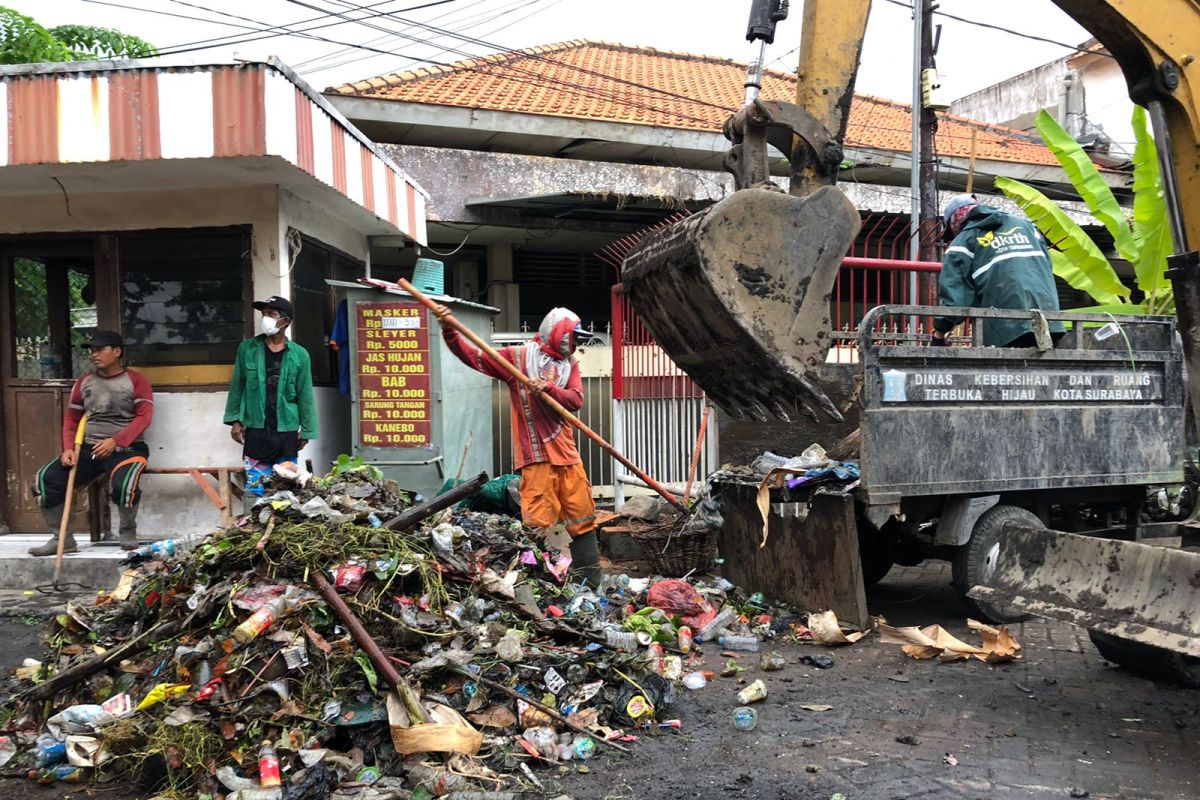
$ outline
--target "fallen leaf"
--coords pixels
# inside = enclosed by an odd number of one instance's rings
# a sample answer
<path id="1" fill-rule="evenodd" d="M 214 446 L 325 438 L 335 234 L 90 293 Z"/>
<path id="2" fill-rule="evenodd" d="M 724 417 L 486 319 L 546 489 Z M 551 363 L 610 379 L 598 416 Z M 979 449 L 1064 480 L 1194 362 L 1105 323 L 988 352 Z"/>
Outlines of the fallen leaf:
<path id="1" fill-rule="evenodd" d="M 234 723 L 228 720 L 222 720 L 220 723 L 220 729 L 223 740 L 232 741 L 236 736 L 236 727 Z"/>
<path id="2" fill-rule="evenodd" d="M 829 646 L 835 646 L 855 643 L 868 635 L 869 631 L 856 631 L 844 632 L 841 625 L 833 611 L 829 610 L 818 614 L 808 614 L 807 627 L 814 641 Z"/>
<path id="3" fill-rule="evenodd" d="M 509 728 L 516 724 L 516 715 L 507 706 L 496 705 L 482 711 L 468 715 L 470 720 L 484 727 L 503 729 Z"/>
<path id="4" fill-rule="evenodd" d="M 815 712 L 824 712 L 833 710 L 834 706 L 825 704 L 802 704 L 798 707 L 804 710 Z"/>
<path id="5" fill-rule="evenodd" d="M 332 646 L 316 631 L 308 623 L 302 623 L 306 635 L 310 642 L 322 652 L 328 655 L 332 653 Z"/>

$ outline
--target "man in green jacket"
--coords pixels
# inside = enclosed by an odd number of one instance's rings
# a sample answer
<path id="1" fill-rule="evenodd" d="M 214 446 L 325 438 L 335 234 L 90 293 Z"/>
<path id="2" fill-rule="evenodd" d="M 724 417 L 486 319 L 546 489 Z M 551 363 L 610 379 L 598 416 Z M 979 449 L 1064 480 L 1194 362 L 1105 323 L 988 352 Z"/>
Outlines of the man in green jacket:
<path id="1" fill-rule="evenodd" d="M 237 351 L 224 418 L 225 424 L 231 425 L 231 437 L 242 446 L 247 488 L 252 494 L 263 495 L 263 480 L 270 476 L 275 464 L 295 462 L 301 449 L 318 435 L 309 355 L 305 349 L 287 338 L 285 333 L 294 315 L 293 303 L 284 298 L 273 296 L 266 300 L 253 302 L 253 307 L 262 313 L 260 336 L 242 342 Z"/>
<path id="2" fill-rule="evenodd" d="M 1040 232 L 1024 216 L 1012 215 L 979 203 L 972 194 L 959 194 L 951 198 L 943 211 L 947 235 L 954 237 L 946 252 L 939 278 L 939 301 L 943 306 L 1029 310 L 1034 309 L 1056 312 L 1060 310 L 1048 248 Z M 1031 319 L 989 319 L 983 321 L 983 345 L 1010 347 L 1036 347 Z M 946 334 L 963 320 L 939 316 L 934 322 L 933 345 L 944 345 Z M 1066 330 L 1061 322 L 1050 322 L 1051 337 L 1057 341 Z"/>

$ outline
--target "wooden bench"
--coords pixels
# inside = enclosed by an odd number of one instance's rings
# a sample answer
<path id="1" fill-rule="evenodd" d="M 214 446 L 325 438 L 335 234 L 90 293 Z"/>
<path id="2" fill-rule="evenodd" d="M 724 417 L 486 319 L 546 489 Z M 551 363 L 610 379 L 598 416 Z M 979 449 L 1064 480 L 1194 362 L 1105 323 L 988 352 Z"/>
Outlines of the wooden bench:
<path id="1" fill-rule="evenodd" d="M 235 497 L 240 499 L 243 495 L 242 488 L 232 480 L 235 475 L 244 471 L 242 466 L 230 467 L 148 467 L 143 470 L 143 475 L 189 475 L 221 515 L 222 527 L 232 524 L 234 517 L 231 508 Z M 111 531 L 111 518 L 107 475 L 103 475 L 88 486 L 90 536 L 93 543 L 103 541 L 107 532 Z"/>

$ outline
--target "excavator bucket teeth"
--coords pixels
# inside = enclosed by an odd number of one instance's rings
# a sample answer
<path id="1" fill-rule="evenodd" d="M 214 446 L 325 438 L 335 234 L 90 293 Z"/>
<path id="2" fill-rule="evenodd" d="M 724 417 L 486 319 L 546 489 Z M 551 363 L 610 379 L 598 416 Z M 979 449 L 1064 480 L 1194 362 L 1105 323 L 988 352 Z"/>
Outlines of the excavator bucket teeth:
<path id="1" fill-rule="evenodd" d="M 1010 522 L 1003 528 L 995 566 L 983 583 L 969 590 L 968 595 L 976 600 L 1074 624 L 1113 636 L 1194 657 L 1200 655 L 1200 553 L 1127 541 L 1095 538 L 1035 528 Z"/>
<path id="2" fill-rule="evenodd" d="M 841 261 L 859 233 L 860 217 L 853 204 L 835 187 L 823 187 L 803 198 L 764 189 L 740 189 L 703 212 L 645 237 L 625 260 L 621 278 L 634 309 L 665 352 L 724 410 L 737 417 L 767 418 L 767 410 L 785 419 L 798 409 L 816 407 L 838 422 L 842 415 L 807 374 L 809 368 L 824 361 L 831 342 L 830 298 Z"/>

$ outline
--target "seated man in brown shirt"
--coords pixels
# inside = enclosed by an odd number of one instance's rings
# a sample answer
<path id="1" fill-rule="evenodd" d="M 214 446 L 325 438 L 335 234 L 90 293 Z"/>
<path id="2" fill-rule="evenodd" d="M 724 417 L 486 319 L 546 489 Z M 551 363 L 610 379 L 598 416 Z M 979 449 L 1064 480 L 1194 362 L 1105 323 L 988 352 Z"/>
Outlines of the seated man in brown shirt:
<path id="1" fill-rule="evenodd" d="M 57 551 L 57 533 L 63 513 L 69 514 L 71 509 L 64 509 L 65 493 L 71 466 L 75 464 L 74 442 L 79 423 L 86 412 L 87 418 L 84 438 L 76 468 L 76 488 L 84 487 L 102 475 L 108 474 L 111 496 L 118 509 L 121 549 L 131 550 L 137 547 L 136 514 L 141 494 L 139 479 L 147 464 L 148 449 L 142 438 L 153 417 L 153 395 L 151 386 L 144 376 L 122 365 L 124 348 L 122 336 L 115 331 L 96 330 L 83 346 L 90 351 L 95 370 L 77 379 L 72 388 L 62 430 L 63 454 L 39 469 L 34 490 L 52 535 L 47 543 L 29 550 L 33 556 L 55 555 Z M 72 533 L 67 533 L 64 552 L 77 552 L 77 546 Z"/>

